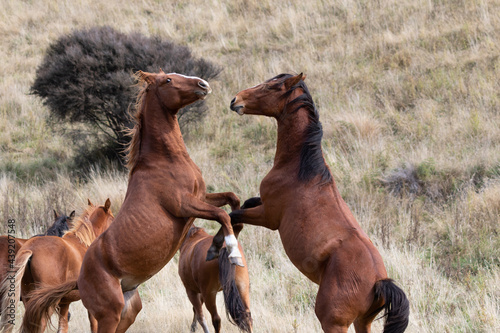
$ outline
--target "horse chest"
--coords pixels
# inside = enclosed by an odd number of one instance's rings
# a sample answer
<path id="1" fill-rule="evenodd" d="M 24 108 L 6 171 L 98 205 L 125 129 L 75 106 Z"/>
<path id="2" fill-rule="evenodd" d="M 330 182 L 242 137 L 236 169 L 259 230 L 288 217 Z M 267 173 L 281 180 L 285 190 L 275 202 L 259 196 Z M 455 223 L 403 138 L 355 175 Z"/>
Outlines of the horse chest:
<path id="1" fill-rule="evenodd" d="M 266 176 L 262 181 L 260 187 L 260 191 L 261 197 L 264 202 L 269 202 L 273 200 L 281 200 L 280 197 L 286 196 L 290 192 L 290 188 L 296 188 L 293 183 L 283 172 L 278 170 L 272 169 Z"/>

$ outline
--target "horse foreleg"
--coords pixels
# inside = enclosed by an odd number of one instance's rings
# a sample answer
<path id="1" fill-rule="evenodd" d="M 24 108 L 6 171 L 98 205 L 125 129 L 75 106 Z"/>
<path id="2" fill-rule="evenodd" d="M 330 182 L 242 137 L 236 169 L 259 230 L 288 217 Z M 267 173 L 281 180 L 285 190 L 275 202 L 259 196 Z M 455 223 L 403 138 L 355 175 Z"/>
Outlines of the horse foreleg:
<path id="1" fill-rule="evenodd" d="M 247 201 L 249 206 L 258 205 L 251 208 L 236 210 L 230 213 L 231 223 L 232 225 L 239 224 L 247 224 L 266 227 L 272 230 L 276 230 L 280 226 L 272 224 L 267 220 L 265 218 L 265 214 L 264 205 L 260 204 L 262 202 L 257 198 L 253 198 L 246 201 L 243 206 L 247 205 Z M 223 245 L 223 232 L 222 227 L 214 237 L 211 245 L 208 251 L 206 260 L 209 261 L 215 259 L 219 256 L 219 252 Z"/>
<path id="2" fill-rule="evenodd" d="M 232 192 L 224 192 L 220 193 L 210 193 L 206 194 L 205 202 L 212 205 L 217 207 L 221 207 L 227 204 L 229 204 L 231 208 L 231 210 L 236 210 L 240 209 L 240 201 L 238 197 Z"/>
<path id="3" fill-rule="evenodd" d="M 67 333 L 68 331 L 68 319 L 69 307 L 69 303 L 67 304 L 59 304 L 59 323 L 57 333 Z"/>
<path id="4" fill-rule="evenodd" d="M 193 217 L 214 220 L 220 223 L 222 226 L 224 237 L 229 254 L 229 259 L 232 264 L 236 264 L 240 266 L 243 266 L 242 256 L 238 248 L 238 243 L 233 231 L 229 215 L 223 210 L 200 200 L 190 195 L 186 195 L 182 200 L 181 206 L 178 212 L 178 217 Z M 222 248 L 222 243 L 219 244 Z"/>

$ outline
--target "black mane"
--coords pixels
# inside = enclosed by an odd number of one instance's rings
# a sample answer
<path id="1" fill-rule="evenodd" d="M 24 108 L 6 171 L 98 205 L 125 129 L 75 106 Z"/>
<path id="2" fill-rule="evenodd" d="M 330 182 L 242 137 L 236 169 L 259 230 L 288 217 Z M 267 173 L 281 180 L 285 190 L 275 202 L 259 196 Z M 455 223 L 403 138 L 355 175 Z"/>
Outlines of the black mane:
<path id="1" fill-rule="evenodd" d="M 288 103 L 285 107 L 284 113 L 293 113 L 302 108 L 308 110 L 310 122 L 305 133 L 305 138 L 300 155 L 299 180 L 304 181 L 309 181 L 320 174 L 322 183 L 330 183 L 332 180 L 332 176 L 323 156 L 321 144 L 323 133 L 321 122 L 319 120 L 319 114 L 315 106 L 311 95 L 304 81 L 302 80 L 292 87 L 284 96 L 284 99 L 291 95 L 294 90 L 298 88 L 302 89 L 304 93 Z M 274 78 L 292 77 L 290 74 L 281 74 Z"/>

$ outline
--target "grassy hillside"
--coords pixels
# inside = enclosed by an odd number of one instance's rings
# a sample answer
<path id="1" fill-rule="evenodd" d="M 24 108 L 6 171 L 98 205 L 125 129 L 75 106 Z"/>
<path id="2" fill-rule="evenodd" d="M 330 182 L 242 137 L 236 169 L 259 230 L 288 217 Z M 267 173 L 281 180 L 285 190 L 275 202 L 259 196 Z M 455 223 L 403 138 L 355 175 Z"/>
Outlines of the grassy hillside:
<path id="1" fill-rule="evenodd" d="M 273 163 L 277 127 L 271 119 L 237 115 L 229 110 L 229 102 L 236 92 L 283 72 L 304 72 L 324 126 L 324 153 L 342 195 L 381 252 L 391 277 L 405 290 L 412 304 L 409 332 L 493 332 L 500 329 L 500 58 L 500 2 L 491 0 L 313 1 L 250 0 L 214 1 L 109 1 L 3 0 L 0 5 L 0 229 L 5 230 L 7 219 L 15 217 L 20 235 L 39 232 L 50 219 L 52 209 L 81 212 L 88 198 L 97 203 L 111 197 L 113 210 L 117 213 L 126 189 L 127 176 L 112 168 L 92 170 L 87 182 L 81 181 L 70 167 L 73 153 L 62 126 L 54 128 L 46 124 L 48 110 L 28 91 L 48 44 L 77 28 L 107 24 L 124 33 L 133 31 L 160 36 L 191 48 L 196 56 L 203 57 L 224 68 L 218 79 L 210 82 L 214 92 L 207 100 L 210 110 L 204 122 L 191 129 L 185 141 L 192 157 L 202 170 L 207 183 L 213 191 L 233 191 L 243 199 L 258 194 L 258 185 Z M 302 276 L 287 259 L 275 233 L 248 226 L 241 235 L 251 271 L 253 311 L 256 332 L 320 332 L 320 326 L 314 315 L 315 286 Z M 158 275 L 140 288 L 145 306 L 131 332 L 186 331 L 192 319 L 191 308 L 176 273 L 175 259 Z M 73 309 L 72 332 L 88 331 L 85 311 Z M 196 222 L 214 232 L 218 227 L 210 222 Z M 224 319 L 223 331 L 238 331 Z"/>

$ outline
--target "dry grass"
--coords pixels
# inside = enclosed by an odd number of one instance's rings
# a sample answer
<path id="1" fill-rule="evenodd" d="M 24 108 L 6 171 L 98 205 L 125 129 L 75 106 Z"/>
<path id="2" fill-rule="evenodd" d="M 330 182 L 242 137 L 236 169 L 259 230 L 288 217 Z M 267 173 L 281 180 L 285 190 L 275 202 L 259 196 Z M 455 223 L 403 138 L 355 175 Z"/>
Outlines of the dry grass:
<path id="1" fill-rule="evenodd" d="M 242 199 L 258 194 L 258 185 L 273 163 L 276 124 L 268 119 L 236 116 L 227 107 L 235 92 L 282 72 L 305 72 L 325 128 L 324 153 L 344 198 L 381 251 L 391 276 L 405 289 L 412 303 L 409 332 L 491 332 L 500 330 L 500 242 L 499 235 L 500 195 L 500 22 L 500 2 L 492 0 L 363 1 L 359 0 L 311 1 L 256 0 L 208 1 L 108 1 L 4 0 L 0 7 L 0 219 L 16 218 L 20 234 L 38 233 L 51 217 L 51 209 L 82 211 L 88 197 L 98 203 L 110 197 L 116 213 L 124 196 L 127 176 L 113 171 L 94 170 L 86 183 L 79 181 L 68 168 L 73 154 L 60 129 L 51 129 L 44 121 L 48 113 L 39 100 L 27 94 L 48 43 L 73 29 L 107 24 L 123 32 L 138 31 L 148 35 L 157 35 L 191 47 L 192 51 L 224 67 L 219 79 L 211 83 L 214 93 L 207 100 L 211 111 L 203 124 L 191 130 L 186 140 L 191 155 L 202 170 L 211 191 L 235 191 Z M 251 270 L 253 310 L 256 332 L 302 332 L 321 331 L 313 312 L 315 288 L 289 263 L 273 232 L 249 227 L 241 235 Z M 177 275 L 175 259 L 159 274 L 140 288 L 145 306 L 131 332 L 177 332 L 187 330 L 193 316 Z M 72 332 L 88 331 L 85 312 L 73 304 Z M 412 192 L 407 175 L 414 173 L 419 189 Z M 401 179 L 398 192 L 385 179 Z M 213 232 L 217 227 L 211 222 L 199 222 Z M 224 331 L 237 332 L 224 320 Z"/>

